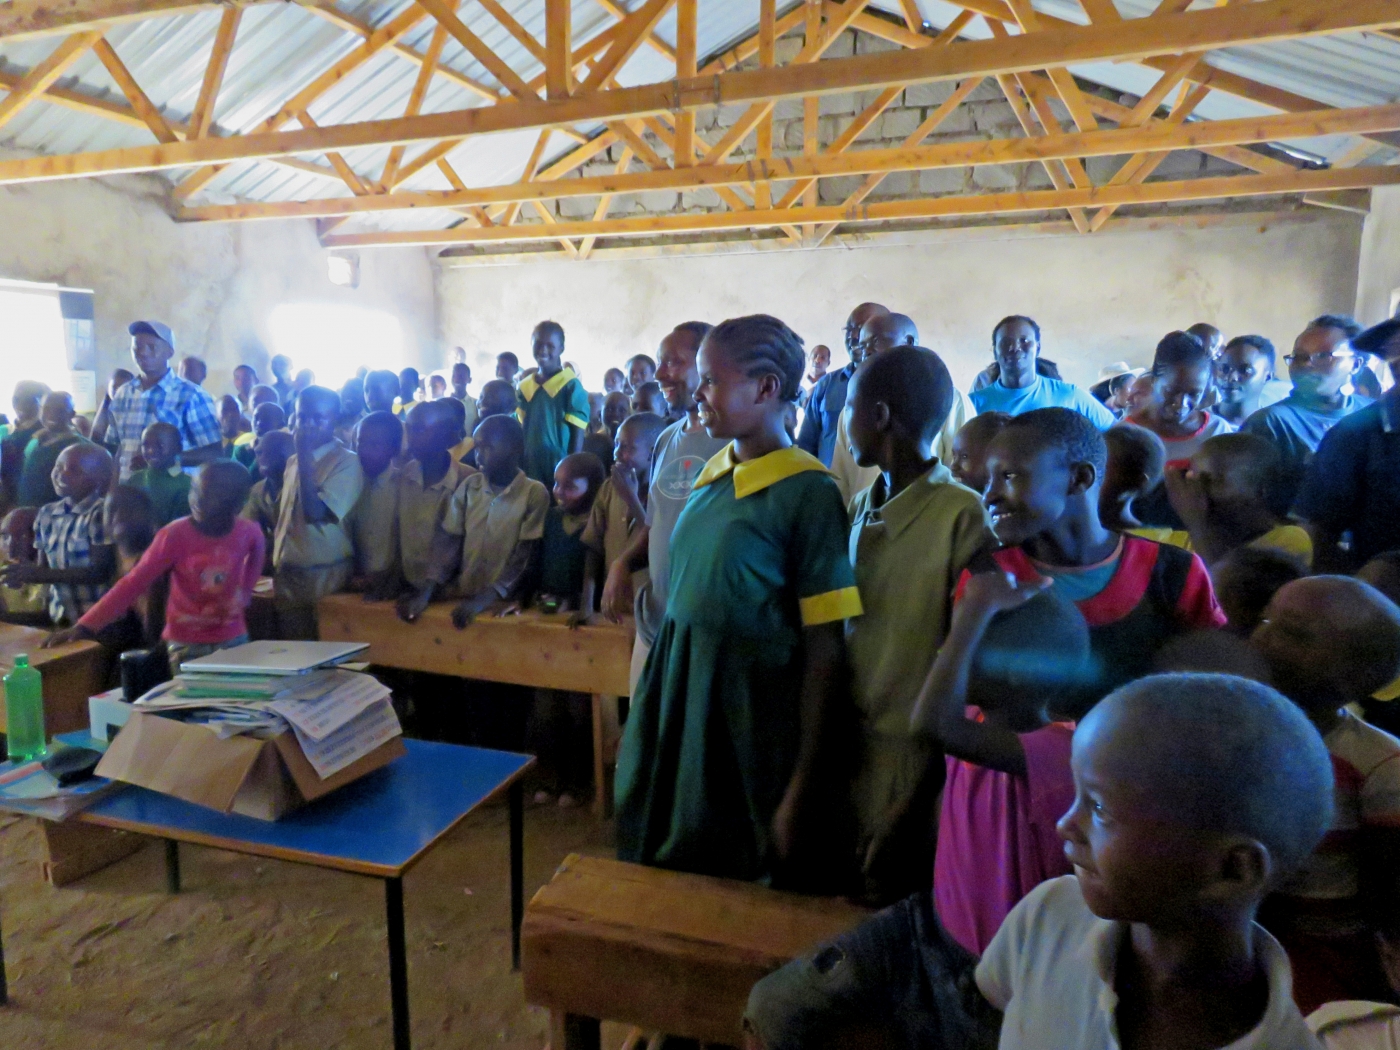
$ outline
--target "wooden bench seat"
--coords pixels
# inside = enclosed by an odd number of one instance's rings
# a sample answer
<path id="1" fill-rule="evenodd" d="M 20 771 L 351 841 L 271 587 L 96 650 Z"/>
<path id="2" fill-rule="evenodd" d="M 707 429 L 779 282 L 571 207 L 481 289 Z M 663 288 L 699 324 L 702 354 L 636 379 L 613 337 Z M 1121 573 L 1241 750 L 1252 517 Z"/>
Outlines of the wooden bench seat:
<path id="1" fill-rule="evenodd" d="M 577 1023 L 583 1018 L 624 1022 L 655 1032 L 738 1046 L 741 1042 L 741 1021 L 750 988 L 756 981 L 788 961 L 862 921 L 870 913 L 843 900 L 795 895 L 741 882 L 673 872 L 604 859 L 571 855 L 527 906 L 522 934 L 524 991 L 527 1003 L 551 1009 L 554 1019 L 553 1050 L 573 1050 L 596 1044 L 596 1027 Z"/>

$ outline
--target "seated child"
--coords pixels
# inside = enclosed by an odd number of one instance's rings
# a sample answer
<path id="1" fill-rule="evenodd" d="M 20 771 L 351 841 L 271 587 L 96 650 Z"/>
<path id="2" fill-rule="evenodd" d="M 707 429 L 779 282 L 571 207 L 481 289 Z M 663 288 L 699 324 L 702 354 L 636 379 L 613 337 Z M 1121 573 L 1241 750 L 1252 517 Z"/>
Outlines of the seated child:
<path id="1" fill-rule="evenodd" d="M 104 447 L 81 441 L 61 451 L 55 466 L 53 480 L 59 499 L 40 508 L 35 517 L 35 545 L 40 556 L 36 565 L 11 564 L 4 569 L 0 582 L 7 586 L 50 584 L 49 612 L 52 623 L 72 625 L 97 601 L 111 583 L 116 562 L 103 524 L 103 499 L 112 480 L 112 456 Z"/>
<path id="2" fill-rule="evenodd" d="M 409 457 L 398 471 L 397 522 L 396 589 L 405 583 L 415 594 L 429 583 L 433 544 L 454 494 L 463 482 L 476 471 L 452 458 L 453 444 L 461 430 L 463 414 L 461 402 L 451 398 L 416 404 L 405 416 L 406 444 Z M 378 542 L 385 542 L 382 533 Z"/>
<path id="3" fill-rule="evenodd" d="M 1305 569 L 1311 568 L 1312 544 L 1305 528 L 1282 521 L 1271 508 L 1269 494 L 1281 459 L 1274 443 L 1251 433 L 1221 434 L 1202 443 L 1187 465 L 1170 467 L 1166 473 L 1166 488 L 1173 508 L 1186 526 L 1187 536 L 1152 536 L 1197 551 L 1210 566 L 1230 551 L 1245 545 L 1276 550 L 1299 559 Z"/>
<path id="4" fill-rule="evenodd" d="M 1254 920 L 1264 896 L 1303 862 L 1322 837 L 1332 812 L 1332 767 L 1318 734 L 1281 696 L 1265 685 L 1223 675 L 1161 675 L 1129 684 L 1106 699 L 1077 727 L 1072 757 L 1078 798 L 1058 826 L 1076 874 L 1043 883 L 1013 910 L 976 968 L 976 986 L 1001 1015 L 1000 1048 L 1221 1047 L 1315 1050 L 1317 1044 L 1290 997 L 1289 961 L 1277 942 Z"/>
<path id="5" fill-rule="evenodd" d="M 223 395 L 218 402 L 218 416 L 223 454 L 227 457 L 233 458 L 238 438 L 248 430 L 248 423 L 243 417 L 241 407 L 236 398 L 231 395 Z"/>
<path id="6" fill-rule="evenodd" d="M 1112 531 L 1123 532 L 1141 529 L 1142 525 L 1133 512 L 1133 502 L 1159 486 L 1163 479 L 1167 451 L 1163 443 L 1151 430 L 1130 423 L 1120 423 L 1103 432 L 1108 452 L 1107 468 L 1100 495 L 1099 512 L 1101 523 Z M 1159 540 L 1163 537 L 1140 533 Z"/>
<path id="7" fill-rule="evenodd" d="M 270 572 L 272 543 L 279 513 L 283 481 L 287 462 L 294 453 L 294 439 L 288 431 L 275 430 L 259 438 L 256 447 L 256 466 L 261 477 L 252 487 L 246 504 L 242 511 L 243 517 L 256 523 L 263 531 L 268 559 L 264 570 Z"/>
<path id="8" fill-rule="evenodd" d="M 145 428 L 142 435 L 142 457 L 145 462 L 145 467 L 132 473 L 125 483 L 146 491 L 151 500 L 159 528 L 172 521 L 189 513 L 190 477 L 184 473 L 179 463 L 179 455 L 182 447 L 179 430 L 174 425 L 156 421 Z"/>
<path id="9" fill-rule="evenodd" d="M 982 499 L 991 515 L 992 528 L 1003 548 L 980 560 L 976 572 L 998 567 L 1025 583 L 1041 577 L 1051 577 L 1060 593 L 1076 604 L 1088 622 L 1099 682 L 1084 695 L 1087 703 L 1150 670 L 1155 652 L 1174 636 L 1197 629 L 1223 626 L 1225 618 L 1215 599 L 1209 576 L 1199 557 L 1179 548 L 1109 531 L 1098 518 L 1099 494 L 1107 462 L 1107 445 L 1096 427 L 1076 411 L 1056 407 L 1035 410 L 1013 418 L 992 442 L 988 452 L 989 485 Z"/>
<path id="10" fill-rule="evenodd" d="M 1236 428 L 1222 417 L 1206 409 L 1212 390 L 1214 363 L 1204 343 L 1190 333 L 1172 332 L 1158 344 L 1150 374 L 1153 382 L 1151 399 L 1145 407 L 1129 416 L 1128 421 L 1153 431 L 1166 445 L 1168 466 L 1186 464 L 1206 440 L 1218 434 L 1233 432 Z M 1136 516 L 1147 526 L 1181 528 L 1181 523 L 1169 504 L 1165 489 L 1159 486 L 1139 499 Z"/>
<path id="11" fill-rule="evenodd" d="M 1211 567 L 1212 580 L 1217 598 L 1227 620 L 1225 630 L 1235 636 L 1248 638 L 1263 619 L 1265 610 L 1276 592 L 1284 586 L 1306 575 L 1304 567 L 1297 558 L 1270 548 L 1250 545 L 1235 548 Z"/>
<path id="12" fill-rule="evenodd" d="M 1400 607 L 1370 586 L 1350 577 L 1319 576 L 1297 580 L 1277 591 L 1251 641 L 1270 667 L 1272 681 L 1321 732 L 1336 772 L 1336 805 L 1328 837 L 1293 877 L 1282 884 L 1266 906 L 1263 922 L 1288 950 L 1294 967 L 1294 997 L 1305 1013 L 1336 999 L 1392 1001 L 1398 993 L 1395 965 L 1383 965 L 1400 947 L 1400 740 L 1356 717 L 1347 705 L 1362 704 L 1400 673 Z"/>
<path id="13" fill-rule="evenodd" d="M 121 579 L 69 629 L 52 635 L 48 644 L 57 644 L 77 638 L 91 638 L 129 609 L 161 575 L 170 574 L 164 633 L 173 675 L 183 662 L 248 641 L 245 613 L 262 570 L 264 555 L 264 538 L 258 526 L 238 516 L 248 496 L 251 480 L 245 468 L 228 460 L 215 460 L 202 465 L 191 488 L 190 515 L 162 528 L 136 566 Z"/>
<path id="14" fill-rule="evenodd" d="M 17 504 L 21 506 L 38 507 L 58 499 L 52 480 L 52 473 L 59 454 L 66 448 L 84 439 L 74 427 L 74 409 L 71 396 L 63 392 L 52 392 L 43 399 L 40 415 L 41 429 L 34 434 L 24 451 L 24 457 L 17 490 Z"/>
<path id="15" fill-rule="evenodd" d="M 632 701 L 619 753 L 616 787 L 618 856 L 625 861 L 792 887 L 826 889 L 845 882 L 852 848 L 834 816 L 847 804 L 845 780 L 823 769 L 851 713 L 846 696 L 844 622 L 862 611 L 848 552 L 849 523 L 835 482 L 817 459 L 792 445 L 785 426 L 789 406 L 798 398 L 806 360 L 801 339 L 777 317 L 754 315 L 725 321 L 706 334 L 696 357 L 698 418 L 711 437 L 731 442 L 700 471 L 672 534 L 667 609 Z"/>
<path id="16" fill-rule="evenodd" d="M 303 389 L 296 398 L 295 452 L 286 465 L 274 542 L 274 601 L 280 637 L 292 640 L 314 640 L 317 636 L 316 604 L 321 597 L 342 590 L 352 577 L 354 551 L 345 522 L 358 500 L 365 481 L 356 455 L 333 438 L 341 404 L 338 393 L 315 385 Z"/>
<path id="17" fill-rule="evenodd" d="M 547 514 L 543 538 L 537 605 L 548 612 L 577 610 L 583 583 L 586 552 L 582 537 L 599 490 L 605 479 L 602 463 L 589 453 L 576 453 L 564 458 L 556 468 L 553 491 L 554 503 Z"/>
<path id="18" fill-rule="evenodd" d="M 611 476 L 604 481 L 595 499 L 582 538 L 587 554 L 580 601 L 573 624 L 585 623 L 595 610 L 599 589 L 614 561 L 622 555 L 638 531 L 645 526 L 648 488 L 654 446 L 667 421 L 657 414 L 645 413 L 631 416 L 618 428 Z M 634 594 L 647 577 L 644 568 L 633 575 Z"/>
<path id="19" fill-rule="evenodd" d="M 631 403 L 631 410 L 632 414 L 649 413 L 664 417 L 668 414 L 669 409 L 660 385 L 654 380 L 650 380 L 635 390 Z"/>
<path id="20" fill-rule="evenodd" d="M 991 441 L 1012 417 L 1008 413 L 988 412 L 975 416 L 962 426 L 955 435 L 952 447 L 953 452 L 948 465 L 955 481 L 980 494 L 985 491 L 988 479 L 986 468 L 986 451 Z"/>
<path id="21" fill-rule="evenodd" d="M 846 643 L 852 670 L 852 692 L 862 732 L 852 794 L 857 825 L 857 858 L 866 901 L 883 904 L 928 888 L 933 866 L 935 804 L 943 776 L 942 755 L 928 737 L 911 731 L 910 719 L 916 697 L 945 637 L 954 585 L 975 554 L 992 539 L 984 510 L 975 493 L 953 482 L 950 470 L 937 458 L 936 445 L 953 401 L 953 382 L 943 361 L 927 350 L 899 345 L 868 356 L 848 385 L 846 430 L 855 466 L 876 472 L 874 482 L 850 502 L 852 525 L 849 546 L 864 613 L 846 623 Z"/>
<path id="22" fill-rule="evenodd" d="M 415 622 L 435 596 L 444 591 L 461 597 L 451 616 L 459 631 L 492 605 L 521 602 L 537 564 L 549 503 L 549 491 L 523 473 L 524 430 L 512 415 L 494 414 L 481 419 L 473 436 L 481 473 L 468 475 L 450 499 L 432 554 L 429 579 L 418 592 L 399 599 L 397 614 L 407 622 Z"/>
<path id="23" fill-rule="evenodd" d="M 0 564 L 0 574 L 9 565 L 34 566 L 37 561 L 34 530 L 37 507 L 20 507 L 8 512 L 0 522 L 0 552 L 4 557 L 4 562 Z M 48 626 L 50 622 L 47 611 L 49 589 L 47 585 L 35 583 L 12 587 L 0 587 L 0 622 L 29 626 Z"/>
<path id="24" fill-rule="evenodd" d="M 254 482 L 258 481 L 262 476 L 257 461 L 256 450 L 258 442 L 266 435 L 275 431 L 282 430 L 286 427 L 286 415 L 280 404 L 273 401 L 260 403 L 253 411 L 251 431 L 241 434 L 236 441 L 232 458 L 249 469 Z"/>
<path id="25" fill-rule="evenodd" d="M 924 889 L 756 984 L 751 994 L 746 1022 L 751 1044 L 772 1049 L 843 1046 L 970 1047 L 966 1039 L 938 1041 L 939 1030 L 950 1035 L 972 1019 L 962 1016 L 957 988 L 1016 903 L 1043 881 L 1071 872 L 1055 824 L 1076 798 L 1070 759 L 1073 724 L 1054 722 L 1047 707 L 1082 686 L 1089 656 L 1087 628 L 1074 606 L 1038 585 L 1018 586 L 996 572 L 976 575 L 953 613 L 953 624 L 914 709 L 910 728 L 948 750 L 932 893 Z M 888 1026 L 911 1007 L 917 1021 L 932 1021 L 919 1039 L 898 1039 Z M 938 1019 L 940 1003 L 949 1016 Z"/>

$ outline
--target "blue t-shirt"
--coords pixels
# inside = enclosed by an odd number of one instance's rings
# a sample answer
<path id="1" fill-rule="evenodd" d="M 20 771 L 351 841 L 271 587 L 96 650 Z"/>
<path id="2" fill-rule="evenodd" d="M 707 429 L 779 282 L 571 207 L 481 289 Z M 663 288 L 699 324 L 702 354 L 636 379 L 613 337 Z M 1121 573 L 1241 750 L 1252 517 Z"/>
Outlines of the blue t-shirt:
<path id="1" fill-rule="evenodd" d="M 969 396 L 978 413 L 1002 412 L 1015 416 L 1037 409 L 1052 407 L 1070 408 L 1086 416 L 1102 431 L 1115 425 L 1116 419 L 1106 407 L 1090 394 L 1073 384 L 1039 375 L 1030 386 L 1018 389 L 1006 388 L 999 381 L 972 392 Z"/>
<path id="2" fill-rule="evenodd" d="M 1250 415 L 1241 426 L 1241 431 L 1265 438 L 1274 444 L 1280 455 L 1279 481 L 1272 499 L 1276 512 L 1285 513 L 1291 508 L 1309 464 L 1323 438 L 1339 421 L 1369 404 L 1369 399 L 1354 395 L 1346 395 L 1341 404 L 1334 407 L 1322 405 L 1294 390 L 1289 396 Z"/>
<path id="3" fill-rule="evenodd" d="M 1118 569 L 1121 558 L 1122 544 L 1112 556 L 1099 564 L 1088 567 L 1068 567 L 1050 566 L 1036 562 L 1035 567 L 1038 572 L 1054 581 L 1054 589 L 1065 599 L 1071 602 L 1083 602 L 1095 597 L 1107 587 Z"/>

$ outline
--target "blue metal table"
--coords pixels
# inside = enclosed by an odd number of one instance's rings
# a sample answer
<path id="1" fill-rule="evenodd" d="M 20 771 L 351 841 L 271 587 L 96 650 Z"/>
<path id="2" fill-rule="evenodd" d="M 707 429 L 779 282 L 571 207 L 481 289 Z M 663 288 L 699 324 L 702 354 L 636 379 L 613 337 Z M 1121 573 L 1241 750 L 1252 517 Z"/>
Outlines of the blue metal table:
<path id="1" fill-rule="evenodd" d="M 384 879 L 385 889 L 394 1047 L 398 1050 L 410 1048 L 408 994 L 401 878 L 448 832 L 481 805 L 506 793 L 509 799 L 512 960 L 518 970 L 523 909 L 523 802 L 521 778 L 535 761 L 528 755 L 406 739 L 407 754 L 387 766 L 274 822 L 219 812 L 132 785 L 105 798 L 72 819 L 165 839 L 169 891 L 179 892 L 179 842 L 185 842 Z M 3 947 L 0 943 L 0 1003 L 4 1002 Z"/>

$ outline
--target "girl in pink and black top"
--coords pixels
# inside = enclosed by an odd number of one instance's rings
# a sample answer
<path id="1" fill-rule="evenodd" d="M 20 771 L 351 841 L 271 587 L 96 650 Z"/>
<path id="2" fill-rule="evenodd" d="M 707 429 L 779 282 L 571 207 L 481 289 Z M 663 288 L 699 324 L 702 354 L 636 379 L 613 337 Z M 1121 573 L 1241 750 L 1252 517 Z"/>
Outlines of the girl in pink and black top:
<path id="1" fill-rule="evenodd" d="M 252 485 L 248 470 L 228 459 L 206 463 L 195 478 L 189 495 L 190 513 L 159 530 L 140 560 L 70 629 L 53 634 L 44 644 L 54 645 L 79 638 L 88 639 L 121 616 L 166 572 L 171 576 L 164 631 L 173 673 L 182 662 L 248 641 L 245 614 L 262 568 L 265 544 L 261 529 L 253 522 L 238 517 Z"/>
<path id="2" fill-rule="evenodd" d="M 1215 435 L 1235 432 L 1236 427 L 1221 416 L 1207 410 L 1213 383 L 1213 362 L 1206 346 L 1198 337 L 1185 332 L 1172 332 L 1157 345 L 1152 370 L 1153 394 L 1146 406 L 1127 420 L 1157 434 L 1166 447 L 1168 468 L 1186 465 L 1204 442 Z M 1182 529 L 1184 525 L 1169 503 L 1164 485 L 1160 485 L 1134 502 L 1134 513 L 1144 525 Z"/>

